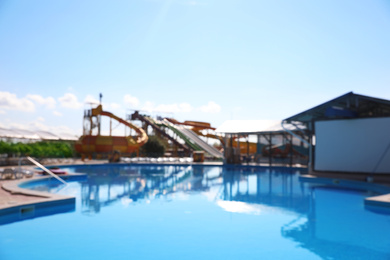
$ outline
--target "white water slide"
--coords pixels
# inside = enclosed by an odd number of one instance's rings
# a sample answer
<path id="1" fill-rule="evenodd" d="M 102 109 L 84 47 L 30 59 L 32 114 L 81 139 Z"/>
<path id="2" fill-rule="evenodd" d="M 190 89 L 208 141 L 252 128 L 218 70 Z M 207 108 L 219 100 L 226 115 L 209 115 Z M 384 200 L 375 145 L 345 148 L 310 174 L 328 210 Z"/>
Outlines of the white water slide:
<path id="1" fill-rule="evenodd" d="M 191 130 L 186 128 L 182 126 L 178 126 L 171 123 L 166 120 L 165 119 L 165 123 L 169 124 L 170 126 L 175 128 L 176 130 L 180 132 L 197 145 L 213 157 L 218 158 L 223 158 L 223 154 L 214 147 L 210 145 L 206 142 L 201 139 L 198 135 Z"/>

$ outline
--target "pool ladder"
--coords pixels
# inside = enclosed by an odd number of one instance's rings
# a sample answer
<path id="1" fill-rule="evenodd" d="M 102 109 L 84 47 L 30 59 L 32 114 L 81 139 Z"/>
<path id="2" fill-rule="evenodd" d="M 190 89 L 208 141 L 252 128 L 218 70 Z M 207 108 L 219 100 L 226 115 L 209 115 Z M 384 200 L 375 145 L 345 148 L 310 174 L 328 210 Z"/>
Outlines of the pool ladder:
<path id="1" fill-rule="evenodd" d="M 45 167 L 30 157 L 27 157 L 27 159 L 33 163 L 47 173 L 59 181 L 66 185 L 67 185 L 67 182 L 66 182 L 62 179 L 53 173 Z"/>

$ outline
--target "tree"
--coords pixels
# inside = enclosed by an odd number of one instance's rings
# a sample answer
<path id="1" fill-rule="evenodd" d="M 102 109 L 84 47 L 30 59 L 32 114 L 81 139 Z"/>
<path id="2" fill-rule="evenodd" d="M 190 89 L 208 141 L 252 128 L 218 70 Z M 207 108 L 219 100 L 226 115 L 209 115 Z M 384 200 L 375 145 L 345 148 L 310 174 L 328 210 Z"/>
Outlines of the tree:
<path id="1" fill-rule="evenodd" d="M 141 148 L 141 154 L 148 157 L 161 157 L 164 155 L 165 151 L 165 147 L 162 141 L 156 136 L 149 136 L 149 138 L 146 144 L 144 144 Z"/>

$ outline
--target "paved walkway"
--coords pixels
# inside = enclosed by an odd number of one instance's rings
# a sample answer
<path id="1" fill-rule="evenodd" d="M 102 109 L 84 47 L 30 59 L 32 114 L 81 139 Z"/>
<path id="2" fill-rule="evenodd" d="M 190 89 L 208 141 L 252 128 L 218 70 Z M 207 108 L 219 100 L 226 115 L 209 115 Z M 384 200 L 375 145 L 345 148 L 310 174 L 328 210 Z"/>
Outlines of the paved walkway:
<path id="1" fill-rule="evenodd" d="M 2 188 L 4 182 L 0 181 L 0 187 L 1 185 L 0 192 L 0 209 L 14 206 L 21 205 L 28 203 L 33 203 L 37 201 L 41 201 L 42 197 L 27 195 L 17 194 L 13 194 L 3 189 L 3 186 Z"/>
<path id="2" fill-rule="evenodd" d="M 0 180 L 0 210 L 11 207 L 29 204 L 53 200 L 53 196 L 40 196 L 38 192 L 31 191 L 18 188 L 17 185 L 19 182 L 33 179 L 42 177 L 35 174 L 30 178 L 25 178 L 14 180 L 15 179 L 5 180 Z M 42 162 L 47 166 L 51 164 L 60 165 L 72 164 L 97 163 L 102 163 L 102 161 L 90 161 L 84 162 L 80 160 L 75 160 L 71 159 L 63 160 L 47 159 L 46 162 Z M 27 169 L 34 171 L 35 166 L 22 166 L 22 168 Z M 9 166 L 5 167 L 0 167 L 0 171 L 6 168 L 16 168 L 19 166 Z"/>

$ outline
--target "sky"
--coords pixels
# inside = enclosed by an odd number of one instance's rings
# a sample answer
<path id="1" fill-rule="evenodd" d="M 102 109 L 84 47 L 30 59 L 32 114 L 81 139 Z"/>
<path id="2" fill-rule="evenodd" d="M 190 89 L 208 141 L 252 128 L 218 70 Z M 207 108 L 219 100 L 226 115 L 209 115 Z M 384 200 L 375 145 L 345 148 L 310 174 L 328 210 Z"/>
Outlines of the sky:
<path id="1" fill-rule="evenodd" d="M 78 135 L 82 133 L 83 111 L 99 100 L 99 92 L 103 95 L 103 109 L 123 118 L 137 109 L 146 114 L 172 117 L 180 121 L 188 120 L 210 122 L 215 128 L 227 120 L 281 120 L 351 91 L 355 93 L 390 100 L 390 1 L 386 0 L 296 0 L 128 0 L 124 1 L 72 0 L 0 0 L 0 127 L 47 130 L 56 133 L 72 133 Z"/>

